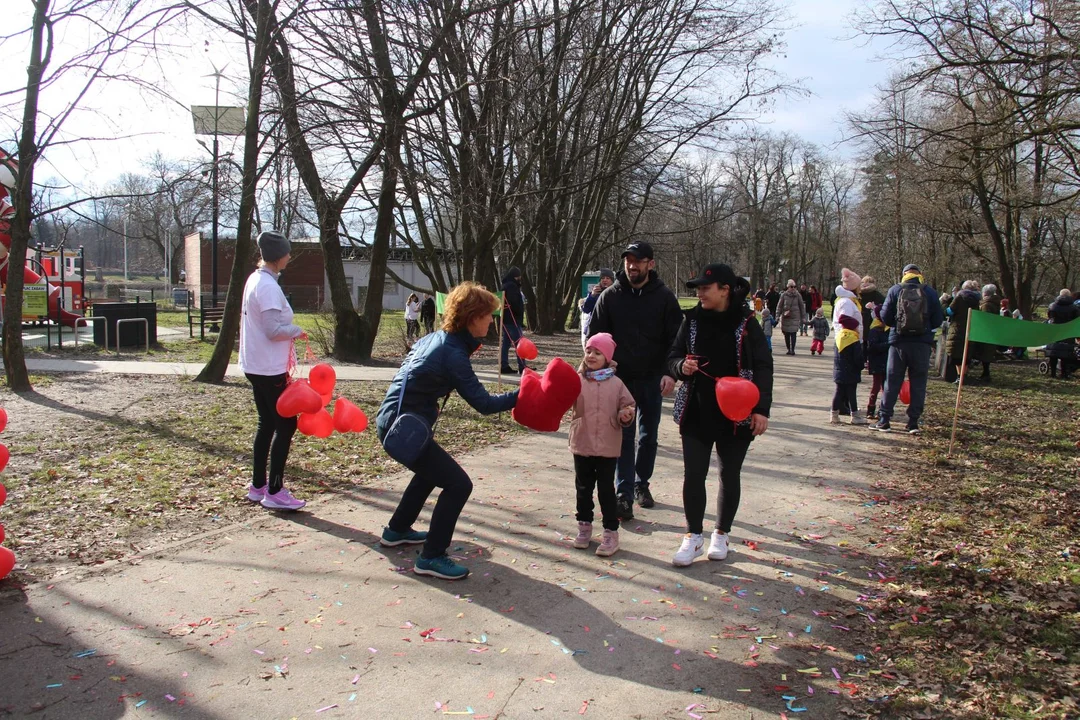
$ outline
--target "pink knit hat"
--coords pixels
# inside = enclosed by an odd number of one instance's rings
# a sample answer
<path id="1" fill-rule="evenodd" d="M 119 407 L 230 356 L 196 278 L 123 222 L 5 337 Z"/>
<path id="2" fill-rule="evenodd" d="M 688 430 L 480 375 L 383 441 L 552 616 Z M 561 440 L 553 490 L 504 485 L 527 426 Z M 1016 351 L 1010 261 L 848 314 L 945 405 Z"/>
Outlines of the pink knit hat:
<path id="1" fill-rule="evenodd" d="M 586 349 L 593 348 L 599 351 L 605 358 L 608 364 L 612 363 L 613 356 L 616 348 L 616 344 L 611 334 L 606 332 L 602 332 L 594 335 L 589 338 L 586 344 Z"/>

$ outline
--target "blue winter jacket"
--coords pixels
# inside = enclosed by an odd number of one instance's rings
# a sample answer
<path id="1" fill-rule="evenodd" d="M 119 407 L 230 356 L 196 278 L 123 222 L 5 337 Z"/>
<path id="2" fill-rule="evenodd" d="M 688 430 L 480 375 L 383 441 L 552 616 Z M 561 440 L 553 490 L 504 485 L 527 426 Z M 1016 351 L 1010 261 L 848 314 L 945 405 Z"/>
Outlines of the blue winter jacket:
<path id="1" fill-rule="evenodd" d="M 512 409 L 518 399 L 518 390 L 493 396 L 489 394 L 477 377 L 471 365 L 470 356 L 480 345 L 480 341 L 472 337 L 467 329 L 452 334 L 439 330 L 418 340 L 391 382 L 376 418 L 377 436 L 381 441 L 397 416 L 398 403 L 403 383 L 408 374 L 402 411 L 416 413 L 433 425 L 438 415 L 438 401 L 454 390 L 481 414 L 493 414 Z"/>
<path id="2" fill-rule="evenodd" d="M 891 328 L 889 335 L 889 344 L 893 345 L 899 342 L 923 342 L 932 344 L 934 340 L 934 332 L 940 327 L 944 320 L 944 314 L 938 294 L 930 285 L 922 285 L 926 298 L 927 311 L 925 321 L 926 331 L 920 335 L 900 335 L 896 330 L 898 298 L 902 285 L 897 283 L 888 291 L 880 313 L 882 321 Z M 919 285 L 918 280 L 912 280 L 904 285 Z"/>

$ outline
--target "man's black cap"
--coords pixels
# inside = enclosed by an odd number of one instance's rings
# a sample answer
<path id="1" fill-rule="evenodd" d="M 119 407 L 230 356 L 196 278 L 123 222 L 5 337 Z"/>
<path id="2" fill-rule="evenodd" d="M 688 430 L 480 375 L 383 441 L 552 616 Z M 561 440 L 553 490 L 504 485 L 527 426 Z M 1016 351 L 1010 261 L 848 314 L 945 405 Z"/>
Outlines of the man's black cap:
<path id="1" fill-rule="evenodd" d="M 720 263 L 712 263 L 705 266 L 700 276 L 691 280 L 686 283 L 687 289 L 694 289 L 699 286 L 715 283 L 722 285 L 734 286 L 738 280 L 738 276 L 734 272 L 728 265 Z"/>
<path id="2" fill-rule="evenodd" d="M 636 241 L 627 246 L 622 255 L 624 259 L 627 255 L 631 255 L 640 260 L 650 260 L 654 258 L 652 246 L 649 243 L 641 241 Z"/>

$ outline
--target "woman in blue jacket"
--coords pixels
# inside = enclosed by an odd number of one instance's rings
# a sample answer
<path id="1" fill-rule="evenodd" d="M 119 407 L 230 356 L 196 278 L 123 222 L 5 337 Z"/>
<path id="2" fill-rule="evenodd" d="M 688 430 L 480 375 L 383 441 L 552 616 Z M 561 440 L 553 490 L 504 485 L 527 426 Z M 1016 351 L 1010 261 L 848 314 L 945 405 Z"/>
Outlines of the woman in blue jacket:
<path id="1" fill-rule="evenodd" d="M 493 314 L 501 306 L 498 298 L 477 283 L 465 282 L 452 289 L 446 299 L 441 330 L 418 339 L 391 383 L 376 418 L 377 435 L 381 443 L 400 412 L 418 414 L 432 429 L 439 414 L 438 401 L 456 390 L 470 405 L 482 414 L 492 414 L 512 409 L 517 401 L 518 391 L 491 396 L 477 378 L 469 359 L 488 332 Z M 381 545 L 424 544 L 413 569 L 415 573 L 453 580 L 465 578 L 470 571 L 449 557 L 447 553 L 458 518 L 472 490 L 472 483 L 466 472 L 432 437 L 416 460 L 407 465 L 414 475 L 381 537 Z M 429 532 L 414 531 L 412 526 L 435 487 L 443 488 L 433 510 Z"/>

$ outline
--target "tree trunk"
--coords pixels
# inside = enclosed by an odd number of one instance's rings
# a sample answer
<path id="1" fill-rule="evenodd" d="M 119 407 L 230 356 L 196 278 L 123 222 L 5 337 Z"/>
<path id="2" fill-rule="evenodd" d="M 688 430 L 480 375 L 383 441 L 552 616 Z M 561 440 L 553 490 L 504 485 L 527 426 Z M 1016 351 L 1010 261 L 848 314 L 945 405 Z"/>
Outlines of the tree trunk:
<path id="1" fill-rule="evenodd" d="M 236 247 L 220 332 L 211 359 L 195 379 L 200 382 L 221 383 L 225 376 L 239 328 L 243 297 L 243 290 L 249 270 L 247 263 L 253 252 L 252 224 L 256 201 L 256 185 L 258 177 L 259 130 L 261 101 L 270 37 L 270 8 L 267 0 L 259 0 L 254 19 L 256 27 L 248 99 L 248 114 L 245 126 L 243 185 L 239 214 Z"/>
<path id="2" fill-rule="evenodd" d="M 34 167 L 38 158 L 37 137 L 37 118 L 41 79 L 44 70 L 43 59 L 44 32 L 50 5 L 49 0 L 37 0 L 33 19 L 31 55 L 27 71 L 28 77 L 18 157 L 21 172 L 17 174 L 14 201 L 15 214 L 10 227 L 11 243 L 9 254 L 3 330 L 3 356 L 8 387 L 15 392 L 33 391 L 27 372 L 21 334 L 24 275 L 24 269 L 31 228 Z"/>

